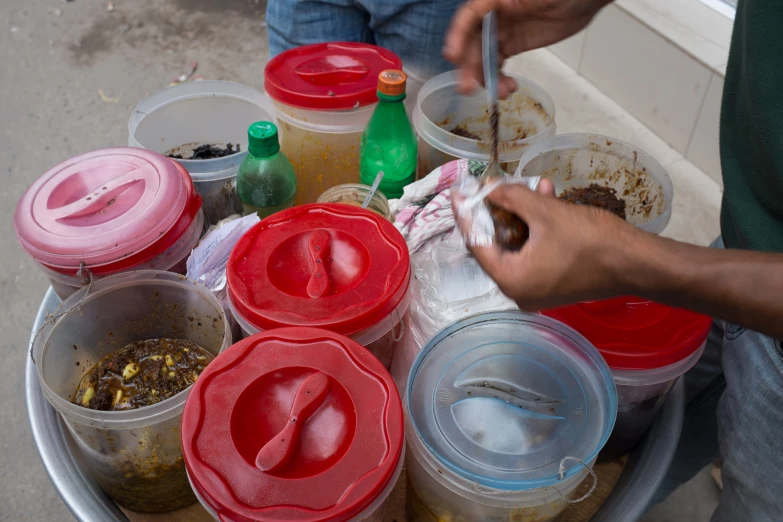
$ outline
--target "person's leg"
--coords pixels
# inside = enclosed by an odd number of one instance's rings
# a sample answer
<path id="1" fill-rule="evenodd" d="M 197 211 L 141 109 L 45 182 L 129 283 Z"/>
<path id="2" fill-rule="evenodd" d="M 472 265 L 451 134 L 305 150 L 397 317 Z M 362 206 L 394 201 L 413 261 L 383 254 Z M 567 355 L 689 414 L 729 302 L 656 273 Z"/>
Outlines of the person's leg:
<path id="1" fill-rule="evenodd" d="M 378 45 L 394 52 L 402 59 L 403 68 L 408 76 L 408 99 L 406 105 L 414 103 L 419 90 L 426 81 L 436 75 L 454 68 L 442 55 L 444 38 L 453 14 L 463 0 L 357 0 L 370 14 L 369 26 Z"/>
<path id="2" fill-rule="evenodd" d="M 373 37 L 368 25 L 370 17 L 367 11 L 352 0 L 273 0 L 268 2 L 266 17 L 269 38 L 270 54 L 273 57 L 282 52 L 302 45 L 326 42 L 346 41 L 374 43 Z"/>
<path id="3" fill-rule="evenodd" d="M 712 522 L 746 521 L 761 522 L 783 520 L 783 498 L 780 475 L 783 467 L 783 359 L 780 343 L 769 337 L 731 325 L 727 325 L 723 359 L 726 382 L 726 390 L 720 402 L 718 416 L 720 448 L 723 461 L 722 469 L 723 489 L 718 506 L 712 518 Z"/>

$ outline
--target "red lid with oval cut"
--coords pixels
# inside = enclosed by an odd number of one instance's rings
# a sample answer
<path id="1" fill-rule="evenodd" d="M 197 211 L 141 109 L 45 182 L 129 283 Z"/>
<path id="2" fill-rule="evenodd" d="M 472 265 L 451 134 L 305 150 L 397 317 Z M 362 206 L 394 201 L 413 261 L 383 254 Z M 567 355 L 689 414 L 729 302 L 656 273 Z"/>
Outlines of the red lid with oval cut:
<path id="1" fill-rule="evenodd" d="M 698 350 L 708 335 L 712 321 L 709 317 L 683 309 L 671 307 L 637 297 L 621 297 L 612 299 L 588 302 L 541 312 L 546 315 L 562 322 L 582 334 L 600 351 L 610 368 L 628 370 L 643 370 L 661 368 L 678 362 L 688 357 Z"/>
<path id="2" fill-rule="evenodd" d="M 64 271 L 78 269 L 82 263 L 96 273 L 107 273 L 131 267 L 144 262 L 163 252 L 181 237 L 201 207 L 201 198 L 195 191 L 187 171 L 176 162 L 157 153 L 143 149 L 122 147 L 98 150 L 77 156 L 54 167 L 38 179 L 21 198 L 15 211 L 15 225 L 18 238 L 25 251 L 42 264 Z"/>
<path id="3" fill-rule="evenodd" d="M 402 63 L 399 57 L 391 51 L 370 44 L 347 42 L 334 42 L 302 46 L 283 52 L 269 61 L 265 69 L 264 80 L 265 91 L 272 99 L 290 106 L 314 110 L 348 110 L 378 102 L 376 92 L 379 73 L 387 69 L 402 69 Z"/>
<path id="4" fill-rule="evenodd" d="M 395 478 L 403 447 L 403 418 L 401 401 L 389 373 L 371 353 L 352 340 L 325 330 L 310 328 L 285 328 L 254 335 L 232 346 L 208 365 L 190 392 L 182 418 L 183 453 L 190 480 L 201 498 L 222 520 L 261 521 L 344 521 L 363 513 Z"/>
<path id="5" fill-rule="evenodd" d="M 227 275 L 231 303 L 242 318 L 261 330 L 290 326 L 311 326 L 323 328 L 345 335 L 352 335 L 375 325 L 390 315 L 402 301 L 408 289 L 410 277 L 410 260 L 407 246 L 401 234 L 388 220 L 368 210 L 341 204 L 314 204 L 295 207 L 275 214 L 251 228 L 236 244 L 228 260 Z"/>

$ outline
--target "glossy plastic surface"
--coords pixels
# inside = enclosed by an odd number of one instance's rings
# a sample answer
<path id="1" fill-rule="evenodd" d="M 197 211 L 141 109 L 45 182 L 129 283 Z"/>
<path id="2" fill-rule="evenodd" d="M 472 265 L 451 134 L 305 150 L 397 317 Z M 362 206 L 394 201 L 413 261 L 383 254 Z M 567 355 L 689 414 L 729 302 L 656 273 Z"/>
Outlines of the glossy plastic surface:
<path id="1" fill-rule="evenodd" d="M 179 437 L 180 418 L 189 389 L 153 406 L 120 412 L 91 410 L 72 403 L 71 399 L 83 375 L 105 355 L 132 342 L 165 337 L 189 339 L 216 355 L 232 343 L 229 325 L 218 300 L 206 289 L 179 276 L 165 272 L 143 271 L 117 275 L 93 283 L 89 291 L 83 289 L 64 302 L 57 319 L 45 325 L 32 347 L 42 393 L 62 417 L 94 478 L 104 491 L 125 507 L 141 511 L 176 509 L 195 501 L 187 482 Z"/>
<path id="2" fill-rule="evenodd" d="M 388 487 L 397 477 L 403 449 L 402 405 L 389 374 L 375 358 L 357 343 L 337 334 L 313 328 L 285 328 L 259 334 L 240 342 L 211 364 L 195 384 L 183 416 L 183 446 L 190 479 L 204 503 L 226 520 L 295 520 L 326 521 L 351 519 L 377 504 L 378 497 L 388 496 Z"/>
<path id="3" fill-rule="evenodd" d="M 402 69 L 401 60 L 393 52 L 370 44 L 347 42 L 332 42 L 301 46 L 279 54 L 268 62 L 264 72 L 264 89 L 276 101 L 293 107 L 323 111 L 349 110 L 376 103 L 375 93 L 379 74 L 385 69 Z"/>
<path id="4" fill-rule="evenodd" d="M 244 214 L 249 214 L 255 212 L 263 219 L 277 212 L 292 207 L 297 189 L 295 173 L 290 161 L 279 151 L 267 156 L 257 156 L 251 153 L 246 156 L 239 169 L 237 180 L 237 192 L 243 203 Z"/>

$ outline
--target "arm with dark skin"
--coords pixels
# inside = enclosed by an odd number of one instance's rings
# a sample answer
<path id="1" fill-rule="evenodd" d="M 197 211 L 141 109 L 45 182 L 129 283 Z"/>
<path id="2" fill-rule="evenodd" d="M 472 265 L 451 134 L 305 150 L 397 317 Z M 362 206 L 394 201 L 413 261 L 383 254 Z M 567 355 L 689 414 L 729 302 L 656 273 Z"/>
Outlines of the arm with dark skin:
<path id="1" fill-rule="evenodd" d="M 489 196 L 491 202 L 521 217 L 529 225 L 530 237 L 520 252 L 508 252 L 496 247 L 476 247 L 471 250 L 484 269 L 498 284 L 500 289 L 524 310 L 535 311 L 583 301 L 625 295 L 635 295 L 679 307 L 687 308 L 740 325 L 783 340 L 783 255 L 748 251 L 712 249 L 690 245 L 646 233 L 605 211 L 563 202 L 554 198 L 551 184 L 543 182 L 538 195 L 521 186 L 501 187 Z"/>

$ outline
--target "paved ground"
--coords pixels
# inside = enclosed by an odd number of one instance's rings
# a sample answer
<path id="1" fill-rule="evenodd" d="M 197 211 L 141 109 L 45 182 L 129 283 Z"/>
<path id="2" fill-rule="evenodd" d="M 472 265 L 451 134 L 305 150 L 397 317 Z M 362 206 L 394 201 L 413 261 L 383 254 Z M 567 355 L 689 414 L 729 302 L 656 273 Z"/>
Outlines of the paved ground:
<path id="1" fill-rule="evenodd" d="M 84 151 L 107 146 L 127 144 L 127 116 L 138 101 L 166 85 L 179 74 L 188 71 L 193 61 L 199 61 L 199 74 L 207 78 L 236 80 L 261 89 L 263 67 L 268 57 L 263 19 L 264 0 L 114 0 L 113 11 L 108 11 L 107 0 L 1 0 L 0 13 L 0 171 L 4 184 L 0 196 L 0 293 L 3 297 L 0 348 L 5 359 L 0 369 L 0 522 L 21 520 L 57 521 L 73 519 L 52 487 L 40 463 L 30 435 L 24 401 L 24 366 L 31 323 L 47 284 L 31 262 L 19 250 L 13 231 L 12 215 L 18 198 L 33 180 L 57 162 Z M 649 522 L 706 521 L 717 494 L 707 475 L 703 475 L 650 515 Z"/>

